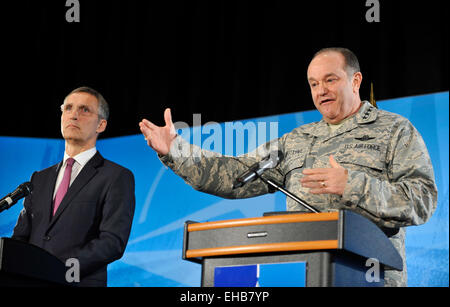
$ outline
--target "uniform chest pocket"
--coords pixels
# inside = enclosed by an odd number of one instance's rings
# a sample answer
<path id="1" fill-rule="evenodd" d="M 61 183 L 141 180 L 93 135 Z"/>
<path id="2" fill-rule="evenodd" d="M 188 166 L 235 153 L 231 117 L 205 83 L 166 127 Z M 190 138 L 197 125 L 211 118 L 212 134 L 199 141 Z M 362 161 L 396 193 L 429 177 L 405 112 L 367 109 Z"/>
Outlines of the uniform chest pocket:
<path id="1" fill-rule="evenodd" d="M 346 164 L 350 166 L 350 168 L 354 170 L 362 169 L 369 169 L 377 173 L 381 173 L 387 168 L 385 159 L 386 155 L 386 145 L 379 144 L 363 143 L 350 143 L 341 145 L 338 152 L 335 157 L 338 163 Z"/>
<path id="2" fill-rule="evenodd" d="M 300 152 L 302 153 L 295 153 L 293 154 L 288 152 L 286 159 L 280 164 L 280 167 L 285 176 L 294 170 L 303 168 L 305 165 L 306 153 Z"/>

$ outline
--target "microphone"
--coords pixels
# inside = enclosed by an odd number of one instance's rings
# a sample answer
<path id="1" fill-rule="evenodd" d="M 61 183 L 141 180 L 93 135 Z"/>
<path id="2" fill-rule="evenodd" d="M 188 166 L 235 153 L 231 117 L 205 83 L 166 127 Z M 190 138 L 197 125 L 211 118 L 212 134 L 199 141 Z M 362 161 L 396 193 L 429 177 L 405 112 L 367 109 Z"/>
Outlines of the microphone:
<path id="1" fill-rule="evenodd" d="M 239 188 L 250 182 L 254 181 L 257 178 L 264 172 L 269 169 L 276 167 L 283 159 L 285 155 L 280 151 L 276 151 L 278 152 L 273 152 L 268 156 L 261 160 L 261 161 L 254 164 L 250 167 L 248 171 L 247 171 L 237 178 L 233 184 L 233 189 Z"/>
<path id="2" fill-rule="evenodd" d="M 11 207 L 24 197 L 28 196 L 31 192 L 33 188 L 32 184 L 29 182 L 25 182 L 17 187 L 14 191 L 10 193 L 0 200 L 0 212 L 1 212 L 10 208 Z"/>

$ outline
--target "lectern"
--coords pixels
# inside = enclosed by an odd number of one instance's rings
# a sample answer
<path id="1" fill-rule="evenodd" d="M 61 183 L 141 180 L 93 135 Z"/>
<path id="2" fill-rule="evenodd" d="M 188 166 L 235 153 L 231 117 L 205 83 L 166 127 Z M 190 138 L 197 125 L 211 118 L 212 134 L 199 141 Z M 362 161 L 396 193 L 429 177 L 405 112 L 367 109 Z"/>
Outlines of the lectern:
<path id="1" fill-rule="evenodd" d="M 10 287 L 24 286 L 28 287 L 33 286 L 69 286 L 65 279 L 66 269 L 65 264 L 57 258 L 46 251 L 36 246 L 20 241 L 7 238 L 0 238 L 0 286 L 12 286 Z"/>
<path id="2" fill-rule="evenodd" d="M 304 286 L 314 287 L 345 286 L 384 286 L 384 269 L 403 270 L 403 260 L 384 232 L 372 222 L 358 214 L 348 210 L 335 211 L 337 212 L 271 215 L 264 217 L 200 223 L 189 221 L 185 222 L 183 248 L 183 259 L 202 264 L 202 286 L 247 286 L 251 285 L 270 286 L 291 286 L 283 281 L 295 279 L 297 273 L 304 281 Z M 279 284 L 273 282 L 273 271 L 287 272 L 287 276 L 277 276 Z M 222 277 L 226 275 L 225 282 L 217 280 Z M 246 280 L 252 283 L 241 283 Z M 242 274 L 236 277 L 232 274 Z M 272 281 L 267 278 L 270 274 Z"/>

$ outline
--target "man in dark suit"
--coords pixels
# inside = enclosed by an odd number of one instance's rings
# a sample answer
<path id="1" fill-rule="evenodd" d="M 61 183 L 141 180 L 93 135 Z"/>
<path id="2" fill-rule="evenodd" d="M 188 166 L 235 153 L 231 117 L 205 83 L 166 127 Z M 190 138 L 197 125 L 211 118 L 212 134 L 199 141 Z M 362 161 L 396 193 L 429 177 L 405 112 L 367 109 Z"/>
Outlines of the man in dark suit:
<path id="1" fill-rule="evenodd" d="M 105 130 L 109 113 L 108 105 L 100 93 L 88 87 L 82 87 L 71 92 L 66 98 L 62 106 L 61 131 L 65 141 L 65 154 L 62 162 L 32 175 L 33 193 L 25 199 L 24 206 L 14 230 L 12 238 L 25 241 L 45 249 L 65 263 L 69 259 L 77 259 L 80 270 L 80 286 L 107 286 L 107 265 L 122 257 L 126 247 L 131 228 L 135 205 L 134 186 L 134 176 L 129 170 L 103 158 L 95 148 L 98 135 Z"/>

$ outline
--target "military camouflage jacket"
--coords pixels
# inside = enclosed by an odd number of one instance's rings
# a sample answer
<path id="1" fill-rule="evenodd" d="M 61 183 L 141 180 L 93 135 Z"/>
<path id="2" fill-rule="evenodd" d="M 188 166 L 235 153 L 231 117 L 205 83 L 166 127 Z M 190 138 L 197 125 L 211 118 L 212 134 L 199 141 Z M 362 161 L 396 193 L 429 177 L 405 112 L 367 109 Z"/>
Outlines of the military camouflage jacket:
<path id="1" fill-rule="evenodd" d="M 374 108 L 370 103 L 364 102 L 358 113 L 344 122 L 336 131 L 332 132 L 325 120 L 302 126 L 283 136 L 262 146 L 253 152 L 239 157 L 229 157 L 203 150 L 186 142 L 180 137 L 176 137 L 169 154 L 160 158 L 163 162 L 195 189 L 226 198 L 246 198 L 261 195 L 269 192 L 269 188 L 259 179 L 233 191 L 233 181 L 250 167 L 274 150 L 281 150 L 284 154 L 284 158 L 276 168 L 266 171 L 263 176 L 274 180 L 309 204 L 323 212 L 344 209 L 350 209 L 368 218 L 385 230 L 394 230 L 389 236 L 391 241 L 403 259 L 404 268 L 403 272 L 385 271 L 385 285 L 390 286 L 406 286 L 407 279 L 404 226 L 424 224 L 436 209 L 437 193 L 431 161 L 422 137 L 409 121 L 401 116 Z M 308 193 L 308 189 L 301 186 L 302 171 L 306 168 L 330 168 L 329 161 L 330 154 L 342 166 L 348 170 L 348 181 L 343 195 L 315 195 Z M 307 211 L 303 207 L 290 198 L 286 198 L 288 211 Z"/>
<path id="2" fill-rule="evenodd" d="M 373 221 L 380 226 L 394 228 L 405 226 L 422 224 L 428 220 L 434 211 L 437 203 L 437 193 L 431 161 L 422 137 L 409 121 L 399 115 L 376 109 L 365 101 L 358 113 L 348 120 L 337 130 L 332 133 L 324 120 L 302 126 L 276 140 L 269 142 L 254 152 L 238 157 L 229 157 L 203 150 L 186 142 L 180 137 L 176 138 L 168 155 L 160 159 L 195 189 L 226 198 L 246 198 L 269 193 L 269 189 L 260 179 L 235 190 L 232 188 L 234 180 L 254 163 L 259 161 L 271 151 L 277 149 L 284 153 L 284 160 L 276 167 L 263 175 L 280 183 L 288 190 L 315 207 L 322 211 L 332 211 L 342 209 L 351 209 Z M 343 196 L 325 194 L 321 195 L 308 194 L 308 189 L 301 186 L 302 171 L 306 168 L 329 168 L 329 155 L 334 155 L 336 161 L 348 171 L 348 181 Z M 297 203 L 287 197 L 287 210 L 292 211 L 306 211 Z"/>

